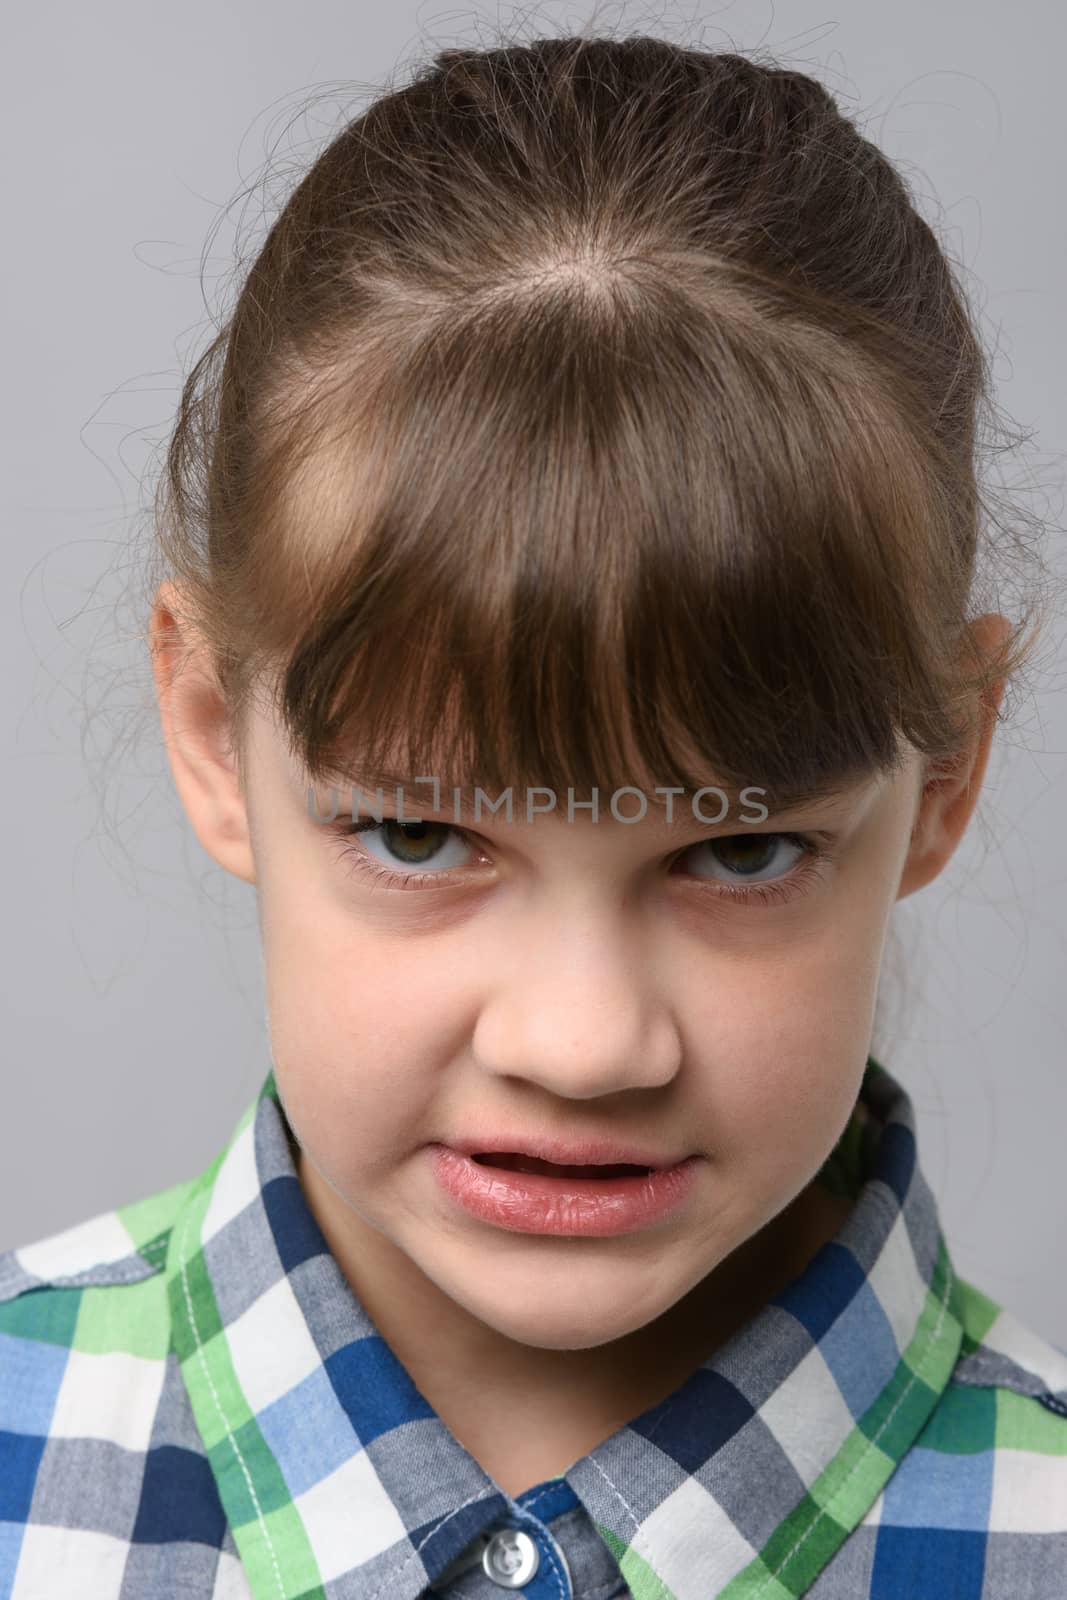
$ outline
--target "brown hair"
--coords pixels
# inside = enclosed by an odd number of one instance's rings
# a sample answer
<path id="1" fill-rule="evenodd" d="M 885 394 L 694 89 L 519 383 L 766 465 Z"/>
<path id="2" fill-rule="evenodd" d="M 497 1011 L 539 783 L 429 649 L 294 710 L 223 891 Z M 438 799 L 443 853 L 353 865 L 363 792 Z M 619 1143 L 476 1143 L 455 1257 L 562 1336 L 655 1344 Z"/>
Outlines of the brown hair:
<path id="1" fill-rule="evenodd" d="M 159 550 L 183 588 L 240 730 L 253 692 L 264 682 L 308 776 L 438 774 L 445 782 L 567 786 L 762 784 L 782 804 L 896 765 L 902 737 L 932 758 L 952 757 L 968 736 L 975 692 L 1012 677 L 1035 645 L 1039 607 L 1027 606 L 995 660 L 969 647 L 979 541 L 996 514 L 977 474 L 991 393 L 990 367 L 954 269 L 895 168 L 811 76 L 736 54 L 691 49 L 653 37 L 578 37 L 444 51 L 341 128 L 294 189 L 248 272 L 230 317 L 187 377 L 156 501 Z"/>

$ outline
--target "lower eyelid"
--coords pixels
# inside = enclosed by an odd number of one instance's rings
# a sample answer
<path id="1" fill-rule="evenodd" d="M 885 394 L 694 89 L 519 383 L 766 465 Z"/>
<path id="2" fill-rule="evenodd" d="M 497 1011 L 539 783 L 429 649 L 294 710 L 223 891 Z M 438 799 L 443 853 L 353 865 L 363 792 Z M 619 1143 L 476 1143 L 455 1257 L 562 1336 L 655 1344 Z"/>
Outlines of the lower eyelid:
<path id="1" fill-rule="evenodd" d="M 807 834 L 778 830 L 766 834 L 801 846 L 801 852 L 790 869 L 775 878 L 726 881 L 712 877 L 692 879 L 709 899 L 767 905 L 776 900 L 782 903 L 798 898 L 822 876 L 832 854 L 832 836 L 824 831 Z M 353 835 L 373 830 L 394 819 L 383 818 L 381 824 L 373 817 L 347 817 L 329 826 L 342 856 L 357 858 L 355 869 L 372 883 L 399 890 L 428 888 L 452 884 L 470 870 L 472 863 L 429 871 L 414 865 L 408 869 L 401 863 L 391 867 L 351 840 Z M 463 829 L 453 824 L 442 824 L 449 836 L 459 838 L 475 853 L 486 854 Z M 702 845 L 713 841 L 697 840 L 680 850 L 671 860 L 671 866 Z"/>
<path id="2" fill-rule="evenodd" d="M 361 844 L 354 842 L 355 837 L 363 833 L 378 830 L 397 818 L 385 817 L 379 822 L 376 817 L 359 816 L 342 818 L 332 822 L 329 829 L 342 857 L 354 857 L 361 864 L 365 863 L 367 876 L 383 880 L 389 878 L 395 883 L 405 879 L 448 882 L 456 875 L 469 870 L 474 863 L 466 863 L 430 870 L 416 863 L 388 863 L 375 856 Z M 446 830 L 446 843 L 456 838 L 477 855 L 481 849 L 461 828 L 453 824 L 437 824 Z M 409 821 L 433 821 L 433 819 L 410 818 Z"/>

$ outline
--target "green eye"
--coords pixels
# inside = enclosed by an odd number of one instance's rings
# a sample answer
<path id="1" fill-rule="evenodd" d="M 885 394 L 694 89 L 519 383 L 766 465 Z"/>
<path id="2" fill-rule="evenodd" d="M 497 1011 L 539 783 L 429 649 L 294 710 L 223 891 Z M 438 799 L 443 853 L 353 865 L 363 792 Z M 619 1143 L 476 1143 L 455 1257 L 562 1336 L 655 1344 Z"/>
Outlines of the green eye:
<path id="1" fill-rule="evenodd" d="M 405 865 L 421 865 L 432 859 L 446 841 L 451 831 L 447 825 L 424 821 L 400 822 L 395 819 L 385 819 L 378 830 L 388 849 Z"/>
<path id="2" fill-rule="evenodd" d="M 776 846 L 783 836 L 779 834 L 759 834 L 755 835 L 736 835 L 709 842 L 709 848 L 713 848 L 718 859 L 731 870 L 745 874 L 758 872 L 765 869 L 774 859 Z"/>
<path id="3" fill-rule="evenodd" d="M 360 815 L 341 824 L 342 842 L 355 834 L 365 835 L 361 845 L 347 845 L 348 852 L 362 856 L 369 870 L 382 884 L 388 879 L 393 886 L 412 886 L 438 878 L 445 879 L 451 869 L 470 865 L 471 848 L 460 829 L 452 825 L 422 819 L 401 821 L 396 818 L 384 817 L 380 820 Z M 432 871 L 421 873 L 418 869 L 431 865 Z"/>
<path id="4" fill-rule="evenodd" d="M 746 833 L 705 840 L 684 853 L 683 859 L 695 878 L 704 882 L 720 896 L 739 901 L 750 899 L 754 904 L 788 900 L 811 885 L 830 859 L 830 838 L 824 833 L 805 834 L 780 832 Z M 780 855 L 784 846 L 793 853 L 783 860 Z"/>

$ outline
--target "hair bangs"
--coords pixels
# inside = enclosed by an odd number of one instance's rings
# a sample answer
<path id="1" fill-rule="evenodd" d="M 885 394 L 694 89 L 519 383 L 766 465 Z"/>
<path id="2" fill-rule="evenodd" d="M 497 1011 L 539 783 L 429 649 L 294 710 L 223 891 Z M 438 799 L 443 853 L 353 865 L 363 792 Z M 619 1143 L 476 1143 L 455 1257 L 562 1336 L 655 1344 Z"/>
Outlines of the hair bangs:
<path id="1" fill-rule="evenodd" d="M 918 436 L 852 346 L 806 320 L 784 294 L 768 301 L 766 316 L 724 269 L 717 294 L 696 299 L 634 270 L 595 281 L 575 268 L 478 298 L 466 311 L 410 316 L 333 373 L 286 412 L 290 449 L 273 447 L 278 480 L 262 486 L 258 514 L 269 523 L 257 643 L 278 667 L 276 700 L 293 749 L 313 780 L 359 771 L 418 774 L 497 792 L 511 785 L 565 790 L 760 785 L 778 805 L 896 765 L 899 733 L 932 751 L 947 735 L 936 714 L 947 688 L 926 645 L 933 607 L 951 575 L 935 567 L 916 583 L 916 548 L 948 553 L 953 542 L 909 525 L 909 518 L 937 516 L 937 493 Z"/>

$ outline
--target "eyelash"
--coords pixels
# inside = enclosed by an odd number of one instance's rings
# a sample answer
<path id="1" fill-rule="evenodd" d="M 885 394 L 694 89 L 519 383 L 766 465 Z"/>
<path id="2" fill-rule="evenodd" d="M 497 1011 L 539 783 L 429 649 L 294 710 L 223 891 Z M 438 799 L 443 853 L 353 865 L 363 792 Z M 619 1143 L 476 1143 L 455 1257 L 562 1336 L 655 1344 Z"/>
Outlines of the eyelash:
<path id="1" fill-rule="evenodd" d="M 700 886 L 716 897 L 737 902 L 781 903 L 806 893 L 823 874 L 832 854 L 833 835 L 823 831 L 807 832 L 770 832 L 760 837 L 783 840 L 802 847 L 805 853 L 791 872 L 779 879 L 742 886 L 726 884 L 710 879 L 699 880 Z M 341 855 L 352 859 L 353 870 L 376 886 L 392 889 L 417 890 L 429 883 L 439 885 L 453 883 L 455 868 L 431 873 L 392 871 L 374 860 L 363 848 L 347 842 L 352 835 L 377 829 L 398 819 L 391 817 L 366 817 L 360 814 L 355 818 L 345 818 L 329 827 Z M 454 825 L 442 824 L 452 834 L 472 844 L 465 830 Z M 701 843 L 697 841 L 681 852 L 679 858 Z"/>

